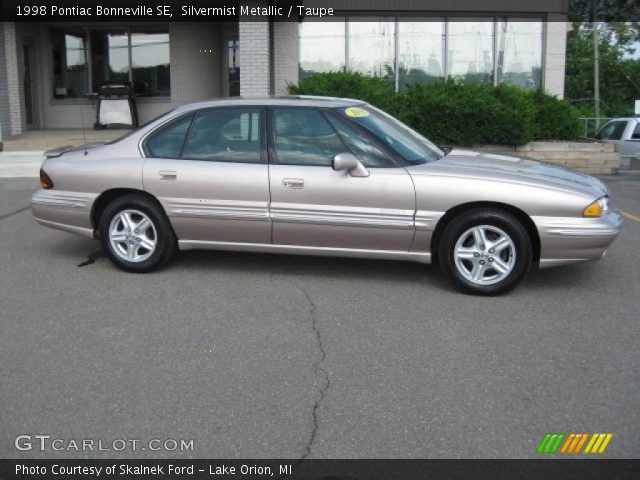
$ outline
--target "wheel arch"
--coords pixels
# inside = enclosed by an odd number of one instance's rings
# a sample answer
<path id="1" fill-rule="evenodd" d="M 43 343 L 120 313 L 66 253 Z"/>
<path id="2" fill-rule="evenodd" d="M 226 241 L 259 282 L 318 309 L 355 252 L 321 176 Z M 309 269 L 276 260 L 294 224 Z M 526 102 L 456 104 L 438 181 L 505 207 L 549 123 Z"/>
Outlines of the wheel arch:
<path id="1" fill-rule="evenodd" d="M 142 196 L 153 202 L 158 206 L 168 219 L 168 216 L 163 206 L 155 196 L 143 190 L 128 188 L 112 188 L 104 191 L 97 197 L 93 203 L 91 211 L 91 224 L 95 233 L 97 231 L 101 215 L 110 203 L 116 199 L 125 195 L 134 194 Z M 170 220 L 169 224 L 173 230 Z"/>
<path id="2" fill-rule="evenodd" d="M 446 211 L 437 224 L 431 239 L 431 245 L 430 250 L 434 261 L 437 259 L 438 249 L 441 236 L 447 225 L 460 214 L 471 209 L 478 208 L 490 208 L 502 210 L 511 214 L 521 221 L 529 236 L 532 244 L 533 262 L 538 263 L 540 258 L 541 244 L 538 230 L 534 222 L 528 214 L 522 210 L 512 205 L 499 202 L 482 201 L 478 202 L 469 202 L 457 205 Z"/>

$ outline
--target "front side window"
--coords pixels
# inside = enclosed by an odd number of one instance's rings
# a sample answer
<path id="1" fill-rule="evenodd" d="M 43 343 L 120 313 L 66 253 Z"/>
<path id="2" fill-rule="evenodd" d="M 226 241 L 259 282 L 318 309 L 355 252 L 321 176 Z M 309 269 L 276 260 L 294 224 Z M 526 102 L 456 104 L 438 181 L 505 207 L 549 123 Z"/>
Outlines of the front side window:
<path id="1" fill-rule="evenodd" d="M 349 152 L 333 129 L 327 122 L 319 111 L 312 109 L 274 109 L 274 129 L 277 163 L 289 165 L 331 166 L 335 154 Z"/>
<path id="2" fill-rule="evenodd" d="M 373 168 L 378 167 L 395 167 L 396 165 L 388 156 L 364 136 L 353 126 L 339 116 L 332 112 L 327 115 L 328 119 L 350 151 L 367 167 Z"/>
<path id="3" fill-rule="evenodd" d="M 111 28 L 81 28 L 55 29 L 51 31 L 53 75 L 53 95 L 55 99 L 74 98 L 82 98 L 85 94 L 98 91 L 99 86 L 108 81 L 125 81 L 133 83 L 135 93 L 139 96 L 170 96 L 169 51 L 169 30 L 166 26 L 143 26 Z"/>
<path id="4" fill-rule="evenodd" d="M 192 113 L 170 123 L 169 125 L 161 127 L 160 129 L 152 134 L 146 142 L 146 149 L 149 156 L 156 158 L 172 158 L 176 159 L 180 157 L 180 153 L 188 130 L 193 118 Z"/>
<path id="5" fill-rule="evenodd" d="M 605 125 L 596 135 L 597 138 L 605 140 L 620 140 L 622 136 L 627 125 L 627 121 L 612 121 Z"/>
<path id="6" fill-rule="evenodd" d="M 640 140 L 640 123 L 638 123 L 635 128 L 632 134 L 632 139 Z"/>
<path id="7" fill-rule="evenodd" d="M 369 105 L 364 105 L 355 107 L 340 107 L 336 111 L 348 121 L 356 122 L 372 134 L 411 165 L 421 164 L 444 157 L 444 152 L 427 139 L 403 123 L 380 110 Z"/>
<path id="8" fill-rule="evenodd" d="M 262 111 L 257 108 L 217 108 L 202 111 L 197 113 L 186 140 L 183 148 L 181 158 L 199 160 L 247 163 L 261 163 L 261 123 Z"/>

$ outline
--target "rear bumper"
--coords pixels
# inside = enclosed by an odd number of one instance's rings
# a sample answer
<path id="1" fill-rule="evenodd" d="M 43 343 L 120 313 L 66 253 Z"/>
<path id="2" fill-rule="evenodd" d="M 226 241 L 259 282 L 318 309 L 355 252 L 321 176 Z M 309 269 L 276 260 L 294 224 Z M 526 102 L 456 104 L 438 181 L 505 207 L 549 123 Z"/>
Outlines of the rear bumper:
<path id="1" fill-rule="evenodd" d="M 539 232 L 541 246 L 540 259 L 540 267 L 542 268 L 573 263 L 598 260 L 603 257 L 609 247 L 619 234 L 623 219 L 619 210 L 614 209 L 607 212 L 600 218 L 548 217 L 533 217 Z"/>
<path id="2" fill-rule="evenodd" d="M 96 196 L 91 194 L 40 189 L 33 194 L 31 203 L 34 219 L 39 223 L 48 227 L 69 232 L 90 238 L 94 238 L 94 232 L 91 223 L 91 208 Z"/>

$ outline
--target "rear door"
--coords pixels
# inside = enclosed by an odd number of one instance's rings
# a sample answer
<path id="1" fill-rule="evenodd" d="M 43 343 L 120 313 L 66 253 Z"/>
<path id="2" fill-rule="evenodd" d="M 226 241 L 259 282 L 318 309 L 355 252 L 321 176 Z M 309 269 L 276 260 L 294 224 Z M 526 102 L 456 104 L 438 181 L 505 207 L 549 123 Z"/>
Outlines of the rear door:
<path id="1" fill-rule="evenodd" d="M 144 165 L 143 178 L 145 190 L 157 197 L 163 205 L 180 240 L 201 242 L 270 243 L 271 229 L 268 213 L 269 187 L 265 132 L 265 110 L 261 107 L 220 107 L 200 110 L 183 116 L 158 129 L 144 140 L 144 149 L 148 158 Z"/>
<path id="2" fill-rule="evenodd" d="M 269 137 L 271 212 L 274 244 L 337 248 L 408 251 L 413 237 L 413 218 L 415 207 L 415 196 L 412 180 L 404 168 L 400 167 L 359 133 L 327 112 L 312 108 L 294 107 L 269 108 Z M 337 153 L 354 153 L 370 171 L 369 177 L 352 177 L 347 171 L 333 171 L 331 162 Z"/>

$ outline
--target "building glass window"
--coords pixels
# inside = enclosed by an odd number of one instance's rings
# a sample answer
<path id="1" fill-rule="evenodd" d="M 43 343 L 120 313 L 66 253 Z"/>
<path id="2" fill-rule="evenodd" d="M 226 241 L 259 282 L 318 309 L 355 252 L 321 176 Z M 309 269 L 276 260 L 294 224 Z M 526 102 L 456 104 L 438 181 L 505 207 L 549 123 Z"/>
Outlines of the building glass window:
<path id="1" fill-rule="evenodd" d="M 90 32 L 92 84 L 92 91 L 97 92 L 100 85 L 107 81 L 129 81 L 129 56 L 128 31 L 105 31 L 95 30 Z"/>
<path id="2" fill-rule="evenodd" d="M 131 28 L 105 29 L 101 28 L 53 30 L 51 33 L 53 57 L 53 76 L 54 98 L 82 98 L 86 93 L 97 92 L 100 85 L 108 81 L 133 81 L 135 93 L 141 96 L 170 96 L 170 78 L 169 37 L 168 26 L 150 27 L 141 26 Z"/>
<path id="3" fill-rule="evenodd" d="M 345 67 L 345 22 L 338 17 L 330 22 L 308 21 L 301 23 L 299 28 L 300 70 L 300 80 L 315 73 L 321 73 L 333 71 L 344 71 Z"/>
<path id="4" fill-rule="evenodd" d="M 349 21 L 348 30 L 348 47 L 349 57 L 348 70 L 361 73 L 365 75 L 391 79 L 395 84 L 395 22 L 393 17 L 388 17 L 375 21 L 365 21 L 361 20 Z"/>
<path id="5" fill-rule="evenodd" d="M 542 40 L 543 24 L 539 21 L 523 21 L 516 19 L 501 19 L 497 25 L 498 36 L 497 41 L 497 83 L 508 83 L 530 88 L 539 88 L 541 84 Z"/>
<path id="6" fill-rule="evenodd" d="M 132 79 L 134 83 L 136 92 L 152 96 L 170 96 L 169 42 L 169 34 L 161 29 L 155 29 L 143 32 L 131 32 L 131 49 Z"/>
<path id="7" fill-rule="evenodd" d="M 445 22 L 426 18 L 421 21 L 398 21 L 398 86 L 401 90 L 409 84 L 431 82 L 444 78 L 444 38 Z"/>
<path id="8" fill-rule="evenodd" d="M 464 82 L 493 83 L 494 53 L 494 23 L 479 19 L 475 21 L 468 19 L 457 19 L 448 23 L 448 39 L 447 68 L 448 76 L 460 79 Z"/>
<path id="9" fill-rule="evenodd" d="M 53 32 L 52 37 L 53 73 L 53 92 L 54 98 L 74 98 L 81 97 L 87 93 L 87 36 L 86 32 L 80 30 L 74 31 L 70 30 L 66 32 Z"/>

